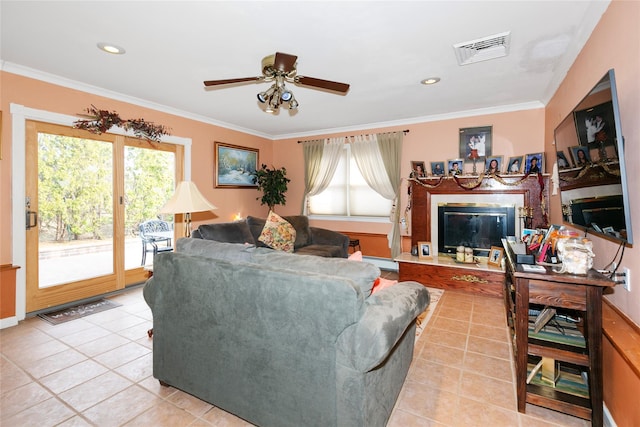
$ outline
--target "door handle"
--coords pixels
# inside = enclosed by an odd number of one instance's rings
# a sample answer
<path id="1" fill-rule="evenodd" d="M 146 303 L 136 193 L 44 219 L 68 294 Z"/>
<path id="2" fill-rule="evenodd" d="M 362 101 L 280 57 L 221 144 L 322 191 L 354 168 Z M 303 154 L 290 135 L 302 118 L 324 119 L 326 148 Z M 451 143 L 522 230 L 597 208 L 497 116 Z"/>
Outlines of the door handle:
<path id="1" fill-rule="evenodd" d="M 26 213 L 26 229 L 28 230 L 32 228 L 37 227 L 38 217 L 37 215 L 37 211 L 33 211 L 27 210 Z"/>

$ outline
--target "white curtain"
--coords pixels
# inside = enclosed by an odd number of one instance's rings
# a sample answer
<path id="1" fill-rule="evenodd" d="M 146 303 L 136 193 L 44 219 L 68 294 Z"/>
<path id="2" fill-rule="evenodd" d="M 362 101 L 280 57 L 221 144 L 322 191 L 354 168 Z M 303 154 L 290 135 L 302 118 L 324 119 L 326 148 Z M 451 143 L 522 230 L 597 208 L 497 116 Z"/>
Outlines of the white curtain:
<path id="1" fill-rule="evenodd" d="M 302 213 L 308 215 L 308 198 L 320 193 L 325 190 L 331 181 L 340 159 L 341 151 L 344 148 L 345 138 L 330 138 L 322 140 L 303 141 L 303 152 L 305 167 L 305 188 L 303 200 Z"/>
<path id="2" fill-rule="evenodd" d="M 401 254 L 400 214 L 398 207 L 401 181 L 400 166 L 403 136 L 404 132 L 394 132 L 374 135 L 357 136 L 353 138 L 351 145 L 352 153 L 360 171 L 368 185 L 385 198 L 394 202 L 390 216 L 392 226 L 388 235 L 388 239 L 392 260 Z"/>

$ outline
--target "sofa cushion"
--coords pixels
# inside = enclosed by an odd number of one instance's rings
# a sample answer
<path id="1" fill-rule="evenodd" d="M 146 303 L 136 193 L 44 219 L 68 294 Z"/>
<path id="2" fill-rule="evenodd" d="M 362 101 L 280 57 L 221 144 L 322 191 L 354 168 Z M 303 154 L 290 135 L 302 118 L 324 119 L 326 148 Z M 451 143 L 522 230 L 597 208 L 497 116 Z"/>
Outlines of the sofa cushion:
<path id="1" fill-rule="evenodd" d="M 374 282 L 380 275 L 380 269 L 376 266 L 367 262 L 353 262 L 343 258 L 325 258 L 309 255 L 305 255 L 298 252 L 294 254 L 272 251 L 265 248 L 256 248 L 253 252 L 253 262 L 259 264 L 275 266 L 292 270 L 308 272 L 340 277 L 352 280 L 365 298 L 370 295 Z"/>
<path id="2" fill-rule="evenodd" d="M 202 239 L 213 240 L 230 243 L 248 243 L 255 244 L 255 240 L 246 221 L 237 221 L 239 222 L 224 223 L 204 224 L 199 226 L 198 230 Z"/>
<path id="3" fill-rule="evenodd" d="M 324 257 L 329 257 L 342 258 L 342 249 L 340 246 L 330 245 L 312 244 L 295 249 L 296 254 L 313 255 Z"/>
<path id="4" fill-rule="evenodd" d="M 312 237 L 308 217 L 303 215 L 297 215 L 293 216 L 283 216 L 283 218 L 290 223 L 294 227 L 296 231 L 295 248 L 296 250 L 301 247 L 309 245 L 312 243 Z"/>
<path id="5" fill-rule="evenodd" d="M 242 244 L 238 243 L 229 243 L 212 240 L 207 240 L 196 238 L 181 238 L 176 241 L 176 252 L 179 252 L 191 255 L 197 255 L 213 259 L 225 260 L 235 262 L 239 261 L 250 262 L 252 258 L 253 245 Z"/>
<path id="6" fill-rule="evenodd" d="M 293 252 L 296 235 L 296 230 L 292 225 L 274 212 L 270 211 L 265 223 L 265 225 L 258 239 L 266 245 L 274 249 L 286 252 Z"/>

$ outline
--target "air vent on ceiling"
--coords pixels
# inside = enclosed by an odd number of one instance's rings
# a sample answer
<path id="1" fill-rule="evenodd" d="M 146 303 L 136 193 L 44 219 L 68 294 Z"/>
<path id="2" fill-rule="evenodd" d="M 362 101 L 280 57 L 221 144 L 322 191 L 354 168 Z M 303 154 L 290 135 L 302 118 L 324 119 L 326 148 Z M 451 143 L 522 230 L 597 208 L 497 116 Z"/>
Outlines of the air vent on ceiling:
<path id="1" fill-rule="evenodd" d="M 473 63 L 501 57 L 508 55 L 510 44 L 510 32 L 505 32 L 466 42 L 453 45 L 459 65 L 465 65 Z"/>

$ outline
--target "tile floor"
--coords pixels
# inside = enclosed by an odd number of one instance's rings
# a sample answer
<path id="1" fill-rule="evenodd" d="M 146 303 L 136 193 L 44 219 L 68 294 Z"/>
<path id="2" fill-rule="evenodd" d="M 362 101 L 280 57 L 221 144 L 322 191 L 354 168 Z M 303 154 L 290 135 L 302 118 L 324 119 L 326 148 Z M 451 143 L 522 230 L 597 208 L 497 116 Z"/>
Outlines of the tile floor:
<path id="1" fill-rule="evenodd" d="M 37 318 L 26 319 L 17 326 L 0 330 L 0 423 L 3 427 L 24 426 L 232 426 L 251 426 L 244 421 L 194 397 L 173 388 L 161 387 L 152 376 L 152 341 L 145 332 L 152 326 L 150 311 L 143 299 L 140 287 L 113 297 L 121 307 L 55 326 Z M 516 409 L 514 374 L 502 299 L 476 296 L 446 290 L 417 345 L 413 363 L 387 427 L 436 426 L 515 426 L 588 426 L 587 421 L 533 406 L 527 406 L 527 414 L 519 414 Z"/>

